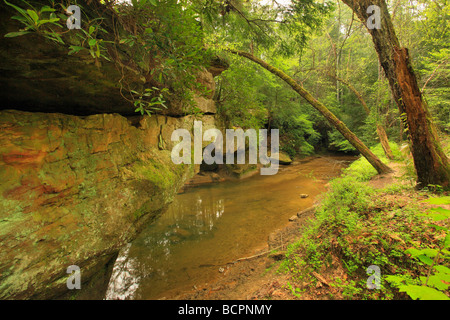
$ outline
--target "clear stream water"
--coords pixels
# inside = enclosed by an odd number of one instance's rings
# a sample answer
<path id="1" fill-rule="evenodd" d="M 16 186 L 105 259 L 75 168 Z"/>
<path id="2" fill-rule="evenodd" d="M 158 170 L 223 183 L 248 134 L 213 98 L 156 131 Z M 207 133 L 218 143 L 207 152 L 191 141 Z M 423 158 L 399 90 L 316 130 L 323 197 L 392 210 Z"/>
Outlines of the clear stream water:
<path id="1" fill-rule="evenodd" d="M 152 299 L 169 298 L 185 290 L 191 290 L 193 286 L 206 283 L 221 275 L 218 266 L 252 254 L 258 249 L 265 246 L 270 233 L 286 225 L 289 218 L 298 212 L 311 206 L 318 196 L 326 190 L 325 186 L 329 179 L 339 175 L 342 168 L 347 166 L 356 158 L 345 156 L 328 156 L 307 159 L 285 166 L 281 166 L 277 174 L 272 176 L 262 176 L 258 174 L 247 179 L 222 182 L 189 188 L 183 193 L 177 194 L 167 210 L 158 220 L 150 225 L 131 243 L 122 249 L 115 263 L 105 299 Z M 308 194 L 309 198 L 301 198 L 299 194 Z"/>

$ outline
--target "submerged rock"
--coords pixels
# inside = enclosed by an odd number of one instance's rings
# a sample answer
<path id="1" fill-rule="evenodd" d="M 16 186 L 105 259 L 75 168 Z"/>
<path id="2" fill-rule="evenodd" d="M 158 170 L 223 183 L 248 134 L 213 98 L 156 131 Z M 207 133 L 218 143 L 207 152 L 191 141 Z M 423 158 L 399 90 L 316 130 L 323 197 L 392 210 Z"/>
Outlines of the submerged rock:
<path id="1" fill-rule="evenodd" d="M 292 163 L 292 160 L 287 153 L 280 151 L 279 150 L 278 157 L 279 164 L 286 165 L 288 165 Z M 270 155 L 270 152 L 269 153 Z M 272 160 L 272 157 L 271 158 Z"/>
<path id="2" fill-rule="evenodd" d="M 174 234 L 181 237 L 186 238 L 192 235 L 191 234 L 189 231 L 188 231 L 184 229 L 180 228 L 176 228 L 175 230 L 174 228 Z"/>
<path id="3" fill-rule="evenodd" d="M 283 152 L 280 152 L 279 155 L 279 163 L 285 165 L 291 164 L 292 163 L 292 159 L 289 156 L 289 155 Z"/>

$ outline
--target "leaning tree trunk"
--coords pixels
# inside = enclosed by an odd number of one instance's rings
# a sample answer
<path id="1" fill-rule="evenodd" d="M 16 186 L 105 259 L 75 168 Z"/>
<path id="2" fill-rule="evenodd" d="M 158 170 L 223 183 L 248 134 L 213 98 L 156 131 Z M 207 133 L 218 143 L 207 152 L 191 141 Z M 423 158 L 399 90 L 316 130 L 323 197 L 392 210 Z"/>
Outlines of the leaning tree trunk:
<path id="1" fill-rule="evenodd" d="M 377 133 L 380 140 L 380 142 L 384 151 L 384 152 L 388 159 L 393 160 L 394 158 L 392 151 L 389 144 L 388 138 L 386 132 L 384 128 L 381 124 L 378 123 L 376 126 L 377 128 Z"/>
<path id="2" fill-rule="evenodd" d="M 384 152 L 388 159 L 392 160 L 394 157 L 391 149 L 389 144 L 386 132 L 384 128 L 381 124 L 377 123 L 377 133 Z M 368 116 L 370 114 L 370 110 L 367 105 L 361 94 L 357 91 L 355 87 L 347 81 L 341 78 L 330 73 L 326 73 L 330 76 L 334 78 L 338 81 L 341 82 L 349 88 L 357 97 L 363 106 Z"/>
<path id="3" fill-rule="evenodd" d="M 401 48 L 392 23 L 385 0 L 341 0 L 354 11 L 362 22 L 366 23 L 371 13 L 367 13 L 367 8 L 372 5 L 377 5 L 380 9 L 381 29 L 367 28 L 371 35 L 381 64 L 389 81 L 392 93 L 401 114 L 406 114 L 406 121 L 411 142 L 411 149 L 418 180 L 418 187 L 425 187 L 429 184 L 440 185 L 449 189 L 450 173 L 449 160 L 441 148 L 438 135 L 433 123 L 426 104 L 419 89 L 416 77 L 411 65 L 407 48 Z"/>
<path id="4" fill-rule="evenodd" d="M 329 123 L 341 133 L 370 163 L 377 171 L 380 174 L 388 173 L 393 171 L 385 164 L 374 154 L 370 150 L 354 133 L 349 130 L 345 124 L 341 121 L 320 102 L 317 100 L 297 82 L 282 71 L 270 65 L 264 61 L 246 52 L 233 50 L 227 50 L 230 52 L 246 58 L 258 64 L 287 83 L 295 91 L 305 99 L 327 119 Z"/>

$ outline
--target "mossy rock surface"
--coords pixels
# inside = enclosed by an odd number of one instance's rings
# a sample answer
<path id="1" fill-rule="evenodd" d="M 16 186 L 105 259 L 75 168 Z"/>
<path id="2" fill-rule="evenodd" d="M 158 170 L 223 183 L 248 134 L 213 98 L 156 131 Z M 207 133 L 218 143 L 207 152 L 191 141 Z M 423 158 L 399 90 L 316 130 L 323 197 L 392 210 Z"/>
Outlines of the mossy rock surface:
<path id="1" fill-rule="evenodd" d="M 1 141 L 0 150 L 0 228 L 0 298 L 46 298 L 62 294 L 66 291 L 67 267 L 71 265 L 80 265 L 82 277 L 87 277 L 97 268 L 95 261 L 105 261 L 136 236 L 142 227 L 158 217 L 165 209 L 179 189 L 194 173 L 194 165 L 175 165 L 171 160 L 171 151 L 158 149 L 157 140 L 147 138 L 155 132 L 153 124 L 136 128 L 127 119 L 117 114 L 104 114 L 81 117 L 58 114 L 34 113 L 9 110 L 0 112 Z M 171 120 L 173 127 L 190 127 L 185 118 Z"/>
<path id="2" fill-rule="evenodd" d="M 279 164 L 282 164 L 287 165 L 292 163 L 292 160 L 287 153 L 283 152 L 280 152 L 279 155 Z"/>

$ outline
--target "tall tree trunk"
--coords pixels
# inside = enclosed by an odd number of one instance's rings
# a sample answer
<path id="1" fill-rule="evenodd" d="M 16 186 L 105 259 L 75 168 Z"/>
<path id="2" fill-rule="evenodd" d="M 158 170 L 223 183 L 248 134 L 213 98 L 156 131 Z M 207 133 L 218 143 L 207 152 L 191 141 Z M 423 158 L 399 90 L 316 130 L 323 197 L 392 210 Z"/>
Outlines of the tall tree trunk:
<path id="1" fill-rule="evenodd" d="M 316 99 L 298 83 L 282 71 L 270 65 L 264 61 L 246 52 L 231 50 L 227 50 L 230 52 L 246 58 L 258 64 L 287 83 L 295 91 L 305 99 L 327 119 L 329 123 L 341 133 L 370 163 L 377 171 L 380 174 L 392 172 L 393 171 L 375 155 L 370 150 L 354 133 L 349 130 L 345 124 L 341 121 L 320 102 Z"/>
<path id="2" fill-rule="evenodd" d="M 389 81 L 392 93 L 401 114 L 405 113 L 411 144 L 411 148 L 418 179 L 418 187 L 425 187 L 429 184 L 440 185 L 449 189 L 450 173 L 449 160 L 441 148 L 438 136 L 427 107 L 419 88 L 415 74 L 410 63 L 408 51 L 406 48 L 401 48 L 392 23 L 385 0 L 341 0 L 354 11 L 361 21 L 367 25 L 367 20 L 373 13 L 367 13 L 367 8 L 371 5 L 377 5 L 381 10 L 381 29 L 367 28 L 371 35 L 381 64 Z"/>

